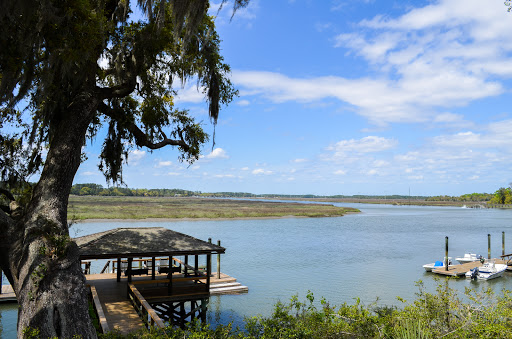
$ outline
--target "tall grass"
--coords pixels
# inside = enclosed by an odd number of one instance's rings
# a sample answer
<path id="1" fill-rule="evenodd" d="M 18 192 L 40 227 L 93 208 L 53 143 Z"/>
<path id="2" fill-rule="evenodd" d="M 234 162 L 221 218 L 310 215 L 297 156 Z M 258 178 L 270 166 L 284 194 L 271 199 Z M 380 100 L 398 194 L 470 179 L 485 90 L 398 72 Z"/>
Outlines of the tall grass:
<path id="1" fill-rule="evenodd" d="M 135 219 L 158 218 L 207 218 L 211 219 L 228 218 L 246 218 L 269 217 L 298 216 L 310 217 L 341 216 L 348 212 L 357 212 L 357 209 L 337 207 L 327 204 L 309 204 L 240 200 L 191 198 L 149 197 L 112 197 L 90 196 L 71 196 L 69 200 L 68 211 L 69 218 L 78 220 L 93 219 Z"/>

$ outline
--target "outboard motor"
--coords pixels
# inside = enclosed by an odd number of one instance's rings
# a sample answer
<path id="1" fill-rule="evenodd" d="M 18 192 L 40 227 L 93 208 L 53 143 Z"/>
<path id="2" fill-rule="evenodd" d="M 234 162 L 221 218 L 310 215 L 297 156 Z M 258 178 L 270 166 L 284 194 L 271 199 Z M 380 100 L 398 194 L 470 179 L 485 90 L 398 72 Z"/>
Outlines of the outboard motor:
<path id="1" fill-rule="evenodd" d="M 471 279 L 472 279 L 476 280 L 479 272 L 479 268 L 478 267 L 474 267 L 476 268 L 471 269 Z"/>

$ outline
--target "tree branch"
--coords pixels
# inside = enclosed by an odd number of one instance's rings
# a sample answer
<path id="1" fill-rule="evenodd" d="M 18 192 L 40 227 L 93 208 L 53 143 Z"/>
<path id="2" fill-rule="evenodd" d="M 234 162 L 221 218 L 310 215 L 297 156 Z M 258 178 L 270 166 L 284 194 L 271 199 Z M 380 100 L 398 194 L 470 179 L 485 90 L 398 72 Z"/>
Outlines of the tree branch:
<path id="1" fill-rule="evenodd" d="M 15 199 L 13 195 L 10 191 L 6 190 L 7 189 L 0 188 L 0 194 L 1 194 L 7 197 L 10 201 L 14 201 Z"/>
<path id="2" fill-rule="evenodd" d="M 136 44 L 134 44 L 132 53 L 130 57 L 126 61 L 126 67 L 127 69 L 125 73 L 126 77 L 126 81 L 119 85 L 111 87 L 97 87 L 97 89 L 101 99 L 121 98 L 127 96 L 135 90 L 137 83 L 137 72 L 135 71 L 137 68 L 137 59 L 135 55 Z M 113 74 L 116 72 L 112 68 L 106 72 Z"/>
<path id="3" fill-rule="evenodd" d="M 156 143 L 150 141 L 148 137 L 135 123 L 126 121 L 124 116 L 101 101 L 98 108 L 100 112 L 107 116 L 116 121 L 124 127 L 134 136 L 137 146 L 142 147 L 146 147 L 153 150 L 162 148 L 169 145 L 174 146 L 181 146 L 186 152 L 190 148 L 188 144 L 184 141 L 181 131 L 179 133 L 181 140 L 177 140 L 171 139 L 164 137 L 164 139 Z"/>
<path id="4" fill-rule="evenodd" d="M 136 78 L 134 77 L 133 79 L 129 79 L 126 83 L 116 86 L 112 87 L 106 87 L 104 88 L 98 87 L 97 90 L 102 100 L 107 99 L 117 98 L 121 98 L 129 95 L 135 90 L 136 86 Z"/>

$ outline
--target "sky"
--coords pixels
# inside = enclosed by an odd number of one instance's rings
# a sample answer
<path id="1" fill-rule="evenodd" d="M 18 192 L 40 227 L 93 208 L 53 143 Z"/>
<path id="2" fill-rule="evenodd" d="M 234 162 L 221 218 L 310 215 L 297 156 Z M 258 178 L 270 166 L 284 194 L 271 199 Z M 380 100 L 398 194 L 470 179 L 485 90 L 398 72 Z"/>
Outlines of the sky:
<path id="1" fill-rule="evenodd" d="M 232 4 L 227 3 L 219 13 L 218 2 L 211 1 L 211 8 L 221 40 L 222 55 L 232 70 L 231 79 L 240 94 L 230 105 L 222 108 L 215 130 L 215 145 L 211 141 L 204 146 L 202 158 L 190 165 L 178 161 L 178 152 L 170 148 L 150 152 L 146 149 L 133 149 L 123 170 L 123 180 L 129 188 L 176 188 L 205 192 L 238 192 L 288 194 L 347 195 L 363 194 L 378 195 L 458 195 L 476 192 L 491 193 L 512 183 L 512 108 L 510 104 L 512 84 L 512 15 L 501 0 L 380 1 L 373 0 L 285 0 L 267 1 L 251 0 L 249 7 L 237 11 L 231 21 Z M 211 135 L 215 129 L 209 120 L 204 98 L 193 81 L 178 91 L 177 107 L 188 110 Z M 102 139 L 86 147 L 88 160 L 82 164 L 74 182 L 108 185 L 97 167 Z"/>

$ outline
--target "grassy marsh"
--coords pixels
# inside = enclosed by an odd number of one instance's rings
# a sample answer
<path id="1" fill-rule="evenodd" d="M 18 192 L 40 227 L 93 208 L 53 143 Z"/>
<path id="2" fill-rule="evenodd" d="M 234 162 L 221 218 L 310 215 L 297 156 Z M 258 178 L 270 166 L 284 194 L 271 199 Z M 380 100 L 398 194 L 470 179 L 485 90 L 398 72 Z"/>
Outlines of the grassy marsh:
<path id="1" fill-rule="evenodd" d="M 161 197 L 122 197 L 100 196 L 69 196 L 68 218 L 77 220 L 96 219 L 132 219 L 165 218 L 175 219 L 189 218 L 196 219 L 200 218 L 217 219 L 275 217 L 293 216 L 298 217 L 324 217 L 341 216 L 347 213 L 360 211 L 352 208 L 338 207 L 328 204 L 312 204 L 290 203 L 244 200 L 193 198 Z"/>

